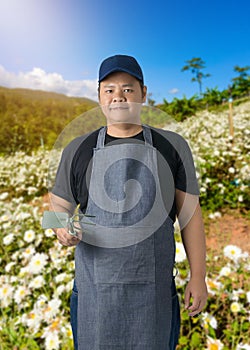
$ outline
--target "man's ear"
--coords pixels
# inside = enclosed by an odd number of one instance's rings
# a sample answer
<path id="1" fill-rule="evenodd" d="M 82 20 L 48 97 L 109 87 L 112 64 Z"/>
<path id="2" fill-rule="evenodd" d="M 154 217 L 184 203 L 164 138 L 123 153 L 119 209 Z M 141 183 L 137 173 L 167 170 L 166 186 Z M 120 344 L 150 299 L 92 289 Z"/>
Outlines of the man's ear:
<path id="1" fill-rule="evenodd" d="M 142 97 L 143 100 L 142 101 L 144 104 L 146 102 L 147 92 L 147 86 L 143 86 Z"/>

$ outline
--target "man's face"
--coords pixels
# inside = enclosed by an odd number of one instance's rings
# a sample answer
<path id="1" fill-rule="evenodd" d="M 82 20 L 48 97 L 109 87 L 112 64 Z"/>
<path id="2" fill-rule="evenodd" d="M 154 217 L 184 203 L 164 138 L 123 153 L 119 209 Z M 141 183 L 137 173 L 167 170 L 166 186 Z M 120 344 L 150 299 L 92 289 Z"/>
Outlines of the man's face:
<path id="1" fill-rule="evenodd" d="M 106 77 L 100 84 L 99 101 L 103 111 L 109 123 L 137 123 L 139 116 L 142 104 L 146 101 L 146 87 L 143 88 L 143 92 L 140 84 L 138 80 L 132 76 L 124 72 L 115 72 Z"/>

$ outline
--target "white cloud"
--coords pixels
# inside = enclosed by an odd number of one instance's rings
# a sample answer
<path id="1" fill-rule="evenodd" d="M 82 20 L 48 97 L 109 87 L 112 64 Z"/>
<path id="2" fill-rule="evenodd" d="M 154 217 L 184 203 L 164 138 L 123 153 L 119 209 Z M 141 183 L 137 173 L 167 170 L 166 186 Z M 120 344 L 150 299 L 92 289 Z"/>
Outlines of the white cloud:
<path id="1" fill-rule="evenodd" d="M 97 100 L 97 80 L 73 80 L 75 81 L 64 80 L 63 76 L 57 73 L 46 73 L 43 69 L 39 68 L 33 68 L 33 70 L 28 72 L 20 72 L 16 74 L 12 72 L 8 72 L 4 67 L 0 65 L 0 86 L 3 86 L 11 88 L 25 88 L 37 90 L 51 91 L 61 93 L 69 96 L 84 97 L 89 98 L 93 100 Z"/>
<path id="2" fill-rule="evenodd" d="M 178 88 L 173 88 L 167 92 L 171 93 L 169 94 L 176 94 L 180 91 L 179 90 Z"/>

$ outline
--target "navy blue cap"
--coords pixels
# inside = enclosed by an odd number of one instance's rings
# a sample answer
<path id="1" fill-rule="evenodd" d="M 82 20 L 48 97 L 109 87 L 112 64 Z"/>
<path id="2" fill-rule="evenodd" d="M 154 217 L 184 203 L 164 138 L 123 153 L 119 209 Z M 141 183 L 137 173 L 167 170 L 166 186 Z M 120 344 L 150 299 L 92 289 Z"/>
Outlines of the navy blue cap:
<path id="1" fill-rule="evenodd" d="M 125 55 L 116 55 L 107 58 L 102 62 L 99 71 L 99 83 L 106 78 L 109 74 L 120 71 L 125 72 L 133 76 L 139 80 L 143 83 L 144 83 L 143 75 L 142 70 L 140 66 L 134 57 Z"/>

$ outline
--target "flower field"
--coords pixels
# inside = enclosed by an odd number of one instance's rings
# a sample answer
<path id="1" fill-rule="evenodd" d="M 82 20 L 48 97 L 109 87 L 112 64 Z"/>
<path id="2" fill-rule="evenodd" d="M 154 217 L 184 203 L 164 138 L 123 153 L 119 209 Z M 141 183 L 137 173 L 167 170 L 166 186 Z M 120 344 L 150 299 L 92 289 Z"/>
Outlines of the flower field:
<path id="1" fill-rule="evenodd" d="M 1 186 L 0 195 L 0 316 L 0 350 L 43 349 L 57 349 L 68 350 L 73 349 L 72 335 L 69 320 L 69 301 L 74 273 L 74 248 L 63 248 L 55 238 L 52 230 L 42 231 L 41 226 L 42 211 L 47 208 L 42 196 L 47 192 L 47 175 L 50 152 L 42 149 L 29 155 L 19 152 L 11 156 L 0 157 Z M 206 220 L 214 220 L 224 208 L 239 209 L 245 216 L 249 207 L 249 188 L 250 170 L 249 165 L 250 133 L 249 129 L 250 111 L 250 102 L 237 106 L 234 110 L 234 138 L 229 136 L 228 119 L 227 111 L 217 114 L 202 112 L 198 116 L 185 120 L 182 124 L 181 133 L 189 142 L 194 153 L 200 184 L 201 202 Z M 250 350 L 250 262 L 249 253 L 234 245 L 226 245 L 218 256 L 207 255 L 207 281 L 209 292 L 209 297 L 206 309 L 198 317 L 190 318 L 182 307 L 182 320 L 180 340 L 178 349 L 189 350 L 207 349 L 212 350 Z M 179 273 L 176 278 L 178 294 L 182 305 L 185 285 L 188 279 L 188 267 L 180 237 L 178 225 L 176 223 L 176 260 Z"/>
<path id="2" fill-rule="evenodd" d="M 174 126 L 189 142 L 194 156 L 200 185 L 201 201 L 203 208 L 215 213 L 217 209 L 227 206 L 234 208 L 250 208 L 249 186 L 250 176 L 250 129 L 249 125 L 250 115 L 250 101 L 234 108 L 233 116 L 234 130 L 233 138 L 229 132 L 228 111 L 217 113 L 210 113 L 206 111 L 201 112 L 195 117 L 187 119 L 182 123 Z"/>

